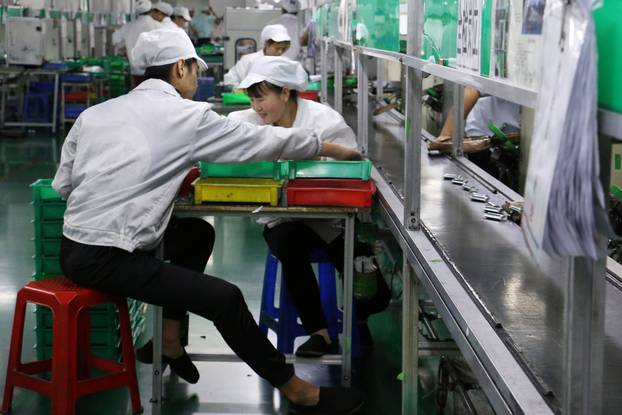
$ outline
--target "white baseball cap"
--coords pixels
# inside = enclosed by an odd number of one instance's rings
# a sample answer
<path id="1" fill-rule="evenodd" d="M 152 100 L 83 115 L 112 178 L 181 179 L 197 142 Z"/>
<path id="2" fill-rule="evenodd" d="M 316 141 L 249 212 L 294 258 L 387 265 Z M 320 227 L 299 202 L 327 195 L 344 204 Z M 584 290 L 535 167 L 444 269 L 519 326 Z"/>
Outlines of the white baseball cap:
<path id="1" fill-rule="evenodd" d="M 236 88 L 245 89 L 255 84 L 265 81 L 278 86 L 300 91 L 304 91 L 307 87 L 308 75 L 300 63 L 283 57 L 264 56 L 257 59 L 244 79 Z"/>
<path id="2" fill-rule="evenodd" d="M 158 2 L 152 4 L 153 9 L 156 9 L 168 16 L 171 16 L 173 13 L 173 8 L 169 3 L 162 1 L 158 1 Z"/>
<path id="3" fill-rule="evenodd" d="M 136 14 L 143 14 L 149 12 L 152 8 L 152 2 L 149 0 L 138 0 L 135 4 L 134 9 Z"/>
<path id="4" fill-rule="evenodd" d="M 282 0 L 281 3 L 281 7 L 288 13 L 289 13 L 293 14 L 298 12 L 300 7 L 299 1 L 297 0 Z"/>
<path id="5" fill-rule="evenodd" d="M 131 52 L 131 59 L 134 66 L 142 72 L 149 67 L 165 65 L 174 63 L 182 59 L 184 60 L 192 58 L 196 59 L 199 66 L 199 70 L 206 70 L 208 67 L 204 60 L 199 57 L 188 35 L 183 30 L 169 29 L 158 29 L 141 33 L 134 47 Z"/>
<path id="6" fill-rule="evenodd" d="M 291 43 L 291 38 L 288 32 L 286 27 L 280 24 L 276 24 L 274 25 L 268 25 L 264 27 L 260 35 L 262 44 L 264 44 L 269 40 L 276 42 L 281 42 L 290 41 Z"/>
<path id="7" fill-rule="evenodd" d="M 188 8 L 181 6 L 176 6 L 178 7 L 174 7 L 173 11 L 172 16 L 179 16 L 183 18 L 189 23 L 192 19 L 189 12 Z"/>

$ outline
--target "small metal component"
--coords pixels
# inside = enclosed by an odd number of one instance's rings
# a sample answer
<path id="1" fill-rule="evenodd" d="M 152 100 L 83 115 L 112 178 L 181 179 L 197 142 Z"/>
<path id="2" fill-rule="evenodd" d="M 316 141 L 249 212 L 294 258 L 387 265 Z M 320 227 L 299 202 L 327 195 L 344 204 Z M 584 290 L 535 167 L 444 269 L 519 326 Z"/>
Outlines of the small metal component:
<path id="1" fill-rule="evenodd" d="M 463 179 L 459 178 L 456 178 L 452 180 L 452 184 L 453 184 L 457 185 L 462 186 L 466 183 Z"/>
<path id="2" fill-rule="evenodd" d="M 442 155 L 442 153 L 438 150 L 428 150 L 428 155 L 430 156 L 434 156 L 434 157 Z"/>
<path id="3" fill-rule="evenodd" d="M 495 204 L 489 201 L 490 202 L 487 202 L 488 205 L 492 207 L 497 207 L 499 206 Z"/>
<path id="4" fill-rule="evenodd" d="M 487 213 L 499 214 L 503 213 L 503 209 L 500 207 L 487 206 L 484 210 L 486 214 Z"/>
<path id="5" fill-rule="evenodd" d="M 490 213 L 486 213 L 484 217 L 488 220 L 500 221 L 499 222 L 507 220 L 507 218 L 504 214 Z"/>
<path id="6" fill-rule="evenodd" d="M 480 193 L 472 193 L 471 196 L 471 200 L 474 201 L 482 203 L 484 203 L 488 202 L 489 198 L 485 195 Z"/>
<path id="7" fill-rule="evenodd" d="M 467 191 L 471 191 L 472 187 L 473 189 L 474 187 L 469 185 L 468 182 L 465 182 L 462 186 L 463 190 Z"/>
<path id="8" fill-rule="evenodd" d="M 457 178 L 459 176 L 456 174 L 446 174 L 443 176 L 444 180 L 453 180 Z"/>

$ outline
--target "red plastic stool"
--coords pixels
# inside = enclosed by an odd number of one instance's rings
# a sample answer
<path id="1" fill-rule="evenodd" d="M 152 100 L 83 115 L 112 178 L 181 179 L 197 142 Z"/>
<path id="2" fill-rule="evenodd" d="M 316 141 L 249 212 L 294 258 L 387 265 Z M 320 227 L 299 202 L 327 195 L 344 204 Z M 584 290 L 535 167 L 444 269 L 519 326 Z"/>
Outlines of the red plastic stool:
<path id="1" fill-rule="evenodd" d="M 51 415 L 75 415 L 75 403 L 80 396 L 118 387 L 129 387 L 133 413 L 142 412 L 136 373 L 128 308 L 126 299 L 79 287 L 67 278 L 63 277 L 31 282 L 19 291 L 17 297 L 2 410 L 6 414 L 11 408 L 14 387 L 26 388 L 48 396 L 51 401 Z M 101 358 L 90 353 L 90 314 L 88 308 L 100 304 L 114 304 L 118 306 L 123 363 Z M 26 307 L 27 303 L 34 303 L 51 308 L 53 317 L 53 328 L 52 359 L 25 363 L 21 362 L 23 335 Z M 109 373 L 104 376 L 95 378 L 89 378 L 89 371 L 92 367 Z M 35 374 L 52 371 L 51 381 L 38 378 Z"/>

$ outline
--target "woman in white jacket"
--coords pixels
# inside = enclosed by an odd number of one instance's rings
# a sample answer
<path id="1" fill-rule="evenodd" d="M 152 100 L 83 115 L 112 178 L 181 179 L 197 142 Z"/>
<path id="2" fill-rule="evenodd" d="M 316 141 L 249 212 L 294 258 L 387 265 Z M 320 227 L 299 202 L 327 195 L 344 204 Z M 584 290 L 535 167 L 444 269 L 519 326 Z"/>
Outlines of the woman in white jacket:
<path id="1" fill-rule="evenodd" d="M 343 247 L 342 230 L 338 228 L 340 221 L 322 220 L 308 220 L 260 219 L 259 222 L 265 225 L 264 237 L 272 252 L 281 262 L 286 285 L 292 299 L 298 310 L 303 326 L 312 337 L 297 349 L 296 354 L 302 357 L 320 357 L 326 353 L 336 351 L 336 341 L 330 337 L 327 322 L 322 309 L 319 290 L 309 258 L 312 252 L 322 250 L 328 253 L 337 269 L 341 269 L 343 265 Z M 282 57 L 264 57 L 257 60 L 249 74 L 239 85 L 239 89 L 245 89 L 251 99 L 252 109 L 230 113 L 229 118 L 238 121 L 243 121 L 258 125 L 270 125 L 288 128 L 305 128 L 313 130 L 323 143 L 334 143 L 354 149 L 357 145 L 354 133 L 340 114 L 328 106 L 298 97 L 298 92 L 306 89 L 308 75 L 299 62 Z"/>

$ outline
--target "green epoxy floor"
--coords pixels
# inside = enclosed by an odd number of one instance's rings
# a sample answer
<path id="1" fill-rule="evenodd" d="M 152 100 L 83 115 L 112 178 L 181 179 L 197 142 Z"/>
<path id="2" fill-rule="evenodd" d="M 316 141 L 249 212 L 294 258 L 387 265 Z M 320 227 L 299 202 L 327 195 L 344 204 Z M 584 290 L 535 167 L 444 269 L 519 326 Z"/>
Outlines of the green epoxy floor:
<path id="1" fill-rule="evenodd" d="M 53 149 L 57 142 L 49 138 L 34 138 L 12 139 L 0 137 L 0 256 L 0 332 L 5 333 L 0 339 L 0 389 L 4 389 L 4 377 L 16 291 L 28 282 L 33 272 L 32 216 L 30 184 L 38 178 L 52 177 L 55 170 Z M 197 385 L 190 385 L 165 374 L 165 388 L 167 399 L 163 406 L 163 414 L 264 414 L 287 413 L 279 395 L 243 363 L 198 363 L 202 378 Z M 367 399 L 362 414 L 400 414 L 401 384 L 396 378 L 401 369 L 401 309 L 398 305 L 370 318 L 370 326 L 374 335 L 376 349 L 373 356 L 355 364 L 354 383 L 365 392 Z M 230 280 L 240 286 L 251 310 L 257 315 L 258 310 L 266 249 L 259 226 L 247 219 L 231 218 L 206 218 L 216 227 L 217 237 L 214 253 L 205 272 Z M 78 404 L 78 414 L 130 414 L 128 393 L 124 390 L 116 390 L 83 397 Z M 189 352 L 228 352 L 228 349 L 211 323 L 196 317 L 191 319 Z M 13 414 L 45 414 L 49 412 L 49 404 L 46 398 L 30 391 L 16 389 L 13 407 Z M 297 366 L 297 371 L 303 378 L 326 385 L 339 383 L 339 369 L 320 366 Z M 139 363 L 138 368 L 142 402 L 147 415 L 152 412 L 149 402 L 151 388 L 151 367 Z M 24 361 L 34 359 L 34 313 L 29 313 L 24 344 Z M 432 409 L 434 396 L 428 392 L 420 395 L 428 397 L 421 402 L 421 413 L 437 413 Z M 148 331 L 142 336 L 141 343 L 151 337 Z M 434 362 L 430 362 L 429 374 L 434 372 Z M 11 161 L 10 166 L 2 162 L 7 159 Z"/>

